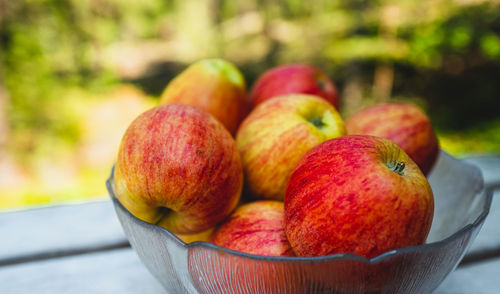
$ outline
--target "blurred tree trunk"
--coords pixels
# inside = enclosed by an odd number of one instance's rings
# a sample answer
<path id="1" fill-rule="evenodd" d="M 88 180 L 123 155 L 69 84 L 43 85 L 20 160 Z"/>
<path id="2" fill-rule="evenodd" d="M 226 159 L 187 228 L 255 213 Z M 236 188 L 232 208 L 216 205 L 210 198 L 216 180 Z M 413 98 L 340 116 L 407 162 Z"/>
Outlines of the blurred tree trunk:
<path id="1" fill-rule="evenodd" d="M 382 62 L 377 65 L 375 69 L 374 75 L 373 90 L 373 94 L 376 100 L 380 102 L 388 100 L 391 95 L 393 85 L 394 77 L 394 69 L 392 63 L 386 62 L 387 63 Z"/>
<path id="2" fill-rule="evenodd" d="M 354 112 L 358 110 L 363 107 L 363 81 L 361 77 L 361 70 L 360 66 L 357 62 L 353 62 L 348 65 L 346 72 L 346 83 L 343 90 L 341 97 L 343 97 L 343 113 L 344 117 L 348 117 Z"/>
<path id="3" fill-rule="evenodd" d="M 2 37 L 3 33 L 2 28 L 4 18 L 8 12 L 9 5 L 8 1 L 0 0 L 0 160 L 3 155 L 4 150 L 7 139 L 8 127 L 7 118 L 6 116 L 7 112 L 6 108 L 7 108 L 8 93 L 3 81 L 2 62 L 3 64 L 2 47 L 3 49 Z"/>
<path id="4" fill-rule="evenodd" d="M 2 154 L 5 148 L 6 142 L 7 144 L 8 130 L 8 124 L 6 115 L 7 113 L 7 106 L 8 94 L 7 90 L 4 86 L 2 77 L 0 72 L 0 157 L 2 157 Z"/>
<path id="5" fill-rule="evenodd" d="M 390 61 L 380 61 L 377 65 L 374 72 L 373 90 L 373 95 L 376 101 L 381 102 L 386 101 L 390 98 L 392 91 L 394 79 L 394 67 Z M 388 5 L 380 8 L 380 37 L 389 43 L 393 41 L 397 38 L 397 29 L 400 18 L 400 14 L 399 7 L 395 5 Z"/>
<path id="6" fill-rule="evenodd" d="M 7 0 L 0 0 L 0 26 L 1 26 L 3 21 L 10 12 L 14 4 L 13 1 Z M 0 41 L 1 43 L 1 39 Z"/>
<path id="7" fill-rule="evenodd" d="M 222 5 L 223 5 L 222 0 L 211 0 L 210 3 L 210 9 L 212 21 L 215 28 L 215 48 L 216 56 L 220 57 L 225 55 L 224 54 L 224 40 L 221 27 L 221 24 L 223 20 L 221 13 Z"/>
<path id="8" fill-rule="evenodd" d="M 279 56 L 281 46 L 277 39 L 272 36 L 272 27 L 271 23 L 273 19 L 282 18 L 279 14 L 282 10 L 276 10 L 276 5 L 275 1 L 267 1 L 259 0 L 259 7 L 261 7 L 261 10 L 264 17 L 263 20 L 263 35 L 268 39 L 270 43 L 268 52 L 265 57 L 264 62 L 265 66 L 268 68 L 279 64 Z"/>

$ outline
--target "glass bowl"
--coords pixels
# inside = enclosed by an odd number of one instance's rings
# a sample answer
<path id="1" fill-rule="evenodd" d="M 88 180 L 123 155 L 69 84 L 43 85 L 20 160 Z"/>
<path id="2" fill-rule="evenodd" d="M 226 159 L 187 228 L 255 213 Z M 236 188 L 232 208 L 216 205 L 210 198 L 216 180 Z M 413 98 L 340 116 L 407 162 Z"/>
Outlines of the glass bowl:
<path id="1" fill-rule="evenodd" d="M 492 198 L 492 193 L 484 188 L 484 182 L 480 170 L 441 151 L 439 159 L 429 177 L 435 199 L 435 213 L 433 223 L 426 244 L 418 246 L 412 246 L 386 252 L 371 259 L 352 254 L 340 254 L 318 257 L 269 257 L 252 255 L 223 248 L 207 242 L 195 242 L 186 244 L 166 229 L 140 220 L 127 211 L 113 195 L 113 172 L 107 182 L 107 187 L 114 204 L 117 215 L 128 239 L 144 264 L 169 293 L 347 293 L 430 293 L 454 270 L 477 235 L 488 213 Z"/>

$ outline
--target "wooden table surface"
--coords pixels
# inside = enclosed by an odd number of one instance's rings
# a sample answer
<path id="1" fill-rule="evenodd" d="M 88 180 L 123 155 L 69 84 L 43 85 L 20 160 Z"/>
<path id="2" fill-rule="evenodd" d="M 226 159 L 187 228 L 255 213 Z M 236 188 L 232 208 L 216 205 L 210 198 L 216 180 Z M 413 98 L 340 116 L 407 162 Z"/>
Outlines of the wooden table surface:
<path id="1" fill-rule="evenodd" d="M 0 213 L 0 294 L 21 293 L 121 293 L 125 294 L 140 293 L 167 293 L 141 263 L 135 252 L 131 248 L 123 233 L 111 203 L 104 197 L 102 201 L 55 206 L 21 211 Z M 500 292 L 500 155 L 467 157 L 465 160 L 480 167 L 484 175 L 486 184 L 496 189 L 490 213 L 480 233 L 460 265 L 440 286 L 434 293 L 439 294 L 449 293 L 460 294 L 496 294 Z"/>

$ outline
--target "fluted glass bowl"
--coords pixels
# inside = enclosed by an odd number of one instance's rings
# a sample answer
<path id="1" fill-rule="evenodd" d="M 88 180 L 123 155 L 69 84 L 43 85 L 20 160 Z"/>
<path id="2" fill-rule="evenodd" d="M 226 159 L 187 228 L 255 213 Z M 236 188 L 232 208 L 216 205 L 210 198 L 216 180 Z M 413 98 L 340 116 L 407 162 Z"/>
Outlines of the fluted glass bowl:
<path id="1" fill-rule="evenodd" d="M 406 247 L 384 253 L 370 260 L 353 254 L 341 254 L 319 257 L 270 257 L 251 255 L 227 249 L 205 242 L 195 242 L 186 244 L 166 229 L 140 220 L 127 211 L 116 198 L 112 189 L 113 173 L 106 183 L 119 219 L 128 239 L 144 264 L 169 293 L 369 293 L 431 293 L 459 263 L 469 246 L 477 235 L 488 213 L 492 197 L 491 193 L 485 190 L 481 173 L 476 167 L 454 158 L 442 151 L 438 161 L 428 178 L 435 196 L 435 213 L 432 227 L 425 245 Z"/>

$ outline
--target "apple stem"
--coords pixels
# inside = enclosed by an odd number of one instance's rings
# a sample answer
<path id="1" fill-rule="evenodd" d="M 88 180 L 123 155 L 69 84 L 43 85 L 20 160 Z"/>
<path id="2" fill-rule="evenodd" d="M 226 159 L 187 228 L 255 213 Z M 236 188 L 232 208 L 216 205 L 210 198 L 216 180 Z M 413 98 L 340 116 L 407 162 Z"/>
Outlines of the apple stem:
<path id="1" fill-rule="evenodd" d="M 159 213 L 158 220 L 154 223 L 157 224 L 167 215 L 172 212 L 173 212 L 173 210 L 169 208 L 165 207 L 158 207 L 158 215 Z"/>
<path id="2" fill-rule="evenodd" d="M 317 80 L 317 84 L 324 92 L 326 87 L 326 82 L 323 80 Z"/>
<path id="3" fill-rule="evenodd" d="M 310 120 L 310 121 L 314 126 L 318 128 L 322 128 L 325 124 L 323 122 L 321 117 L 315 117 L 311 119 Z"/>
<path id="4" fill-rule="evenodd" d="M 396 164 L 393 170 L 399 174 L 403 174 L 402 173 L 405 167 L 405 163 L 403 162 L 396 162 Z"/>

